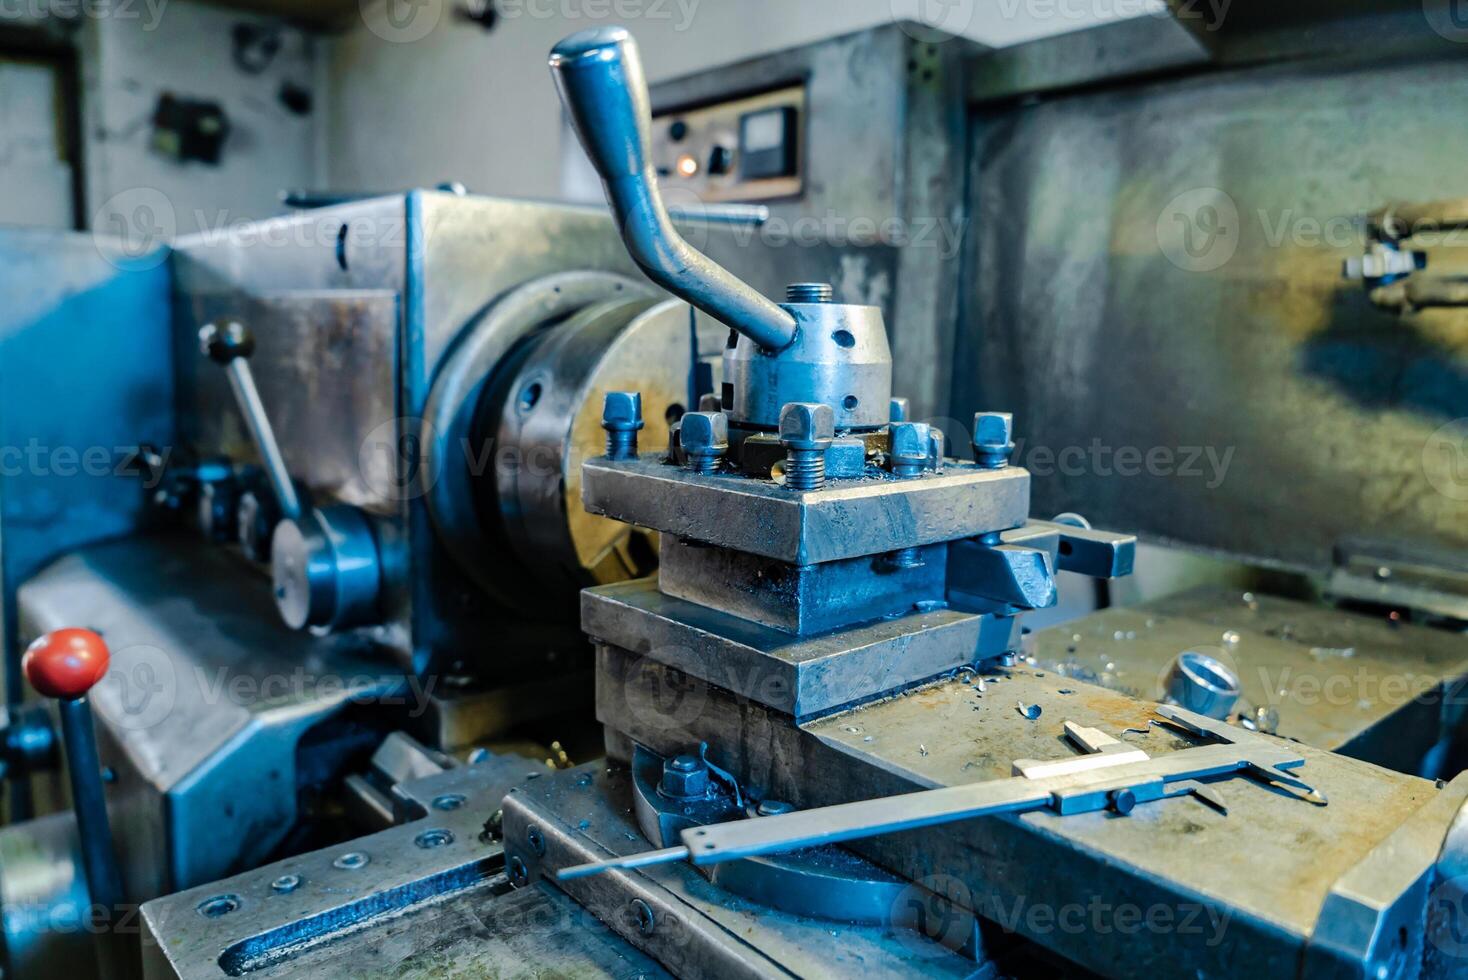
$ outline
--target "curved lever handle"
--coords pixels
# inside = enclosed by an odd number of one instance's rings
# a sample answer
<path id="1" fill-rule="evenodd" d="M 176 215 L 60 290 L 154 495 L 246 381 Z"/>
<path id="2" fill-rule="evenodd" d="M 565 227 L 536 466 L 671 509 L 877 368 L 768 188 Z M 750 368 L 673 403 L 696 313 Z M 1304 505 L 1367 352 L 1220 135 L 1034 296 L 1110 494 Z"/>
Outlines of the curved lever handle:
<path id="1" fill-rule="evenodd" d="M 782 350 L 792 342 L 797 328 L 792 315 L 688 244 L 673 227 L 660 195 L 650 152 L 651 104 L 637 46 L 625 28 L 605 27 L 574 33 L 555 46 L 548 62 L 581 143 L 603 181 L 605 191 L 632 258 L 654 282 L 725 323 L 767 350 Z"/>

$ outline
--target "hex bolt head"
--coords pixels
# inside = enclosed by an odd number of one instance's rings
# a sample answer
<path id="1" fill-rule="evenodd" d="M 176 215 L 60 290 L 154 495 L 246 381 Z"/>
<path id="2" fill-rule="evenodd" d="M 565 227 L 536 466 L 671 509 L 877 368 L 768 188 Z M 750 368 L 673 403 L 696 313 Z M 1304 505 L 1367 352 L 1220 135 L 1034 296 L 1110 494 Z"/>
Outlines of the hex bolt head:
<path id="1" fill-rule="evenodd" d="M 1013 441 L 1013 420 L 1011 412 L 977 412 L 974 417 L 973 444 L 976 461 L 981 468 L 998 469 L 1008 465 L 1009 458 L 1015 448 Z"/>
<path id="2" fill-rule="evenodd" d="M 607 456 L 612 459 L 622 459 L 635 458 L 637 454 L 637 432 L 644 427 L 640 392 L 607 392 L 604 401 L 602 425 L 607 434 Z"/>
<path id="3" fill-rule="evenodd" d="M 928 466 L 931 450 L 931 427 L 924 423 L 903 422 L 891 425 L 889 458 L 893 475 L 904 478 L 919 476 Z"/>
<path id="4" fill-rule="evenodd" d="M 785 448 L 807 451 L 824 451 L 834 439 L 835 431 L 834 411 L 830 406 L 818 403 L 788 403 L 782 407 L 779 422 L 779 437 Z"/>
<path id="5" fill-rule="evenodd" d="M 680 443 L 690 466 L 696 473 L 706 474 L 715 473 L 728 448 L 728 416 L 721 412 L 689 412 L 682 417 L 680 429 Z"/>
<path id="6" fill-rule="evenodd" d="M 665 760 L 659 789 L 662 794 L 670 798 L 679 800 L 700 799 L 707 796 L 709 787 L 709 771 L 702 759 L 691 755 L 681 755 Z"/>
<path id="7" fill-rule="evenodd" d="M 641 392 L 614 391 L 606 394 L 604 399 L 603 422 L 604 428 L 623 430 L 640 430 L 643 426 Z"/>
<path id="8" fill-rule="evenodd" d="M 785 484 L 788 489 L 802 491 L 820 490 L 825 484 L 825 454 L 834 440 L 835 430 L 834 411 L 830 406 L 818 403 L 788 403 L 782 407 L 779 423 L 779 437 L 787 452 L 785 467 Z"/>

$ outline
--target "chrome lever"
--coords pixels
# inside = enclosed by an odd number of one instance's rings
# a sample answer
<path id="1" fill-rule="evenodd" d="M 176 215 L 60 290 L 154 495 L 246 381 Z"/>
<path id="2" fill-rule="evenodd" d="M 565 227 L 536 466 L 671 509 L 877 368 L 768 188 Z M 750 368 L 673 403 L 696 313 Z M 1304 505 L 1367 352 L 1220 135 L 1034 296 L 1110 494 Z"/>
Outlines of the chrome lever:
<path id="1" fill-rule="evenodd" d="M 580 32 L 563 39 L 551 52 L 549 63 L 559 91 L 580 140 L 598 174 L 631 256 L 653 281 L 736 330 L 767 351 L 779 351 L 791 345 L 797 335 L 795 317 L 687 243 L 675 229 L 661 197 L 651 157 L 651 111 L 647 85 L 636 43 L 623 27 L 605 27 Z"/>
<path id="2" fill-rule="evenodd" d="M 298 520 L 302 513 L 301 504 L 257 389 L 248 361 L 254 350 L 254 340 L 248 329 L 238 322 L 229 321 L 222 326 L 211 322 L 201 329 L 199 335 L 201 352 L 224 368 L 242 415 L 257 447 L 281 513 L 286 519 Z"/>

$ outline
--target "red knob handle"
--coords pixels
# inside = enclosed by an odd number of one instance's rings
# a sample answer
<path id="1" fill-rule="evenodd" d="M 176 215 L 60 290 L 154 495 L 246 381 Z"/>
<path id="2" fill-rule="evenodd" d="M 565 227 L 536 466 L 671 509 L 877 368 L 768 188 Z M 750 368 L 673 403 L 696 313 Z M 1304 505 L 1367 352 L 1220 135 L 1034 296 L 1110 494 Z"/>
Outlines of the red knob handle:
<path id="1" fill-rule="evenodd" d="M 43 696 L 70 700 L 82 697 L 101 680 L 108 670 L 110 655 L 105 641 L 96 632 L 78 628 L 64 628 L 43 635 L 31 644 L 23 656 L 22 668 L 31 686 Z"/>

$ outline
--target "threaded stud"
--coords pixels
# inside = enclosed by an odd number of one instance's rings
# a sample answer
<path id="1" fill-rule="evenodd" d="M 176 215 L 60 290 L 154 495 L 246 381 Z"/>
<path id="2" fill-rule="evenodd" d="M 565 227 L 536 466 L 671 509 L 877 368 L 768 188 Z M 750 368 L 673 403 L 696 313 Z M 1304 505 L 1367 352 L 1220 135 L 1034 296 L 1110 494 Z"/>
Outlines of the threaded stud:
<path id="1" fill-rule="evenodd" d="M 801 450 L 788 450 L 784 471 L 786 487 L 793 490 L 804 491 L 820 490 L 824 485 L 826 476 L 826 463 L 824 451 Z"/>
<path id="2" fill-rule="evenodd" d="M 820 304 L 832 302 L 834 295 L 833 287 L 829 283 L 805 282 L 788 284 L 786 291 L 786 300 L 790 303 L 805 303 Z"/>
<path id="3" fill-rule="evenodd" d="M 640 392 L 608 392 L 605 397 L 602 425 L 607 434 L 606 449 L 608 458 L 615 460 L 637 458 L 637 432 L 644 426 Z"/>
<path id="4" fill-rule="evenodd" d="M 922 566 L 924 563 L 919 548 L 915 547 L 908 547 L 891 552 L 888 556 L 888 564 L 894 569 L 910 569 Z"/>

